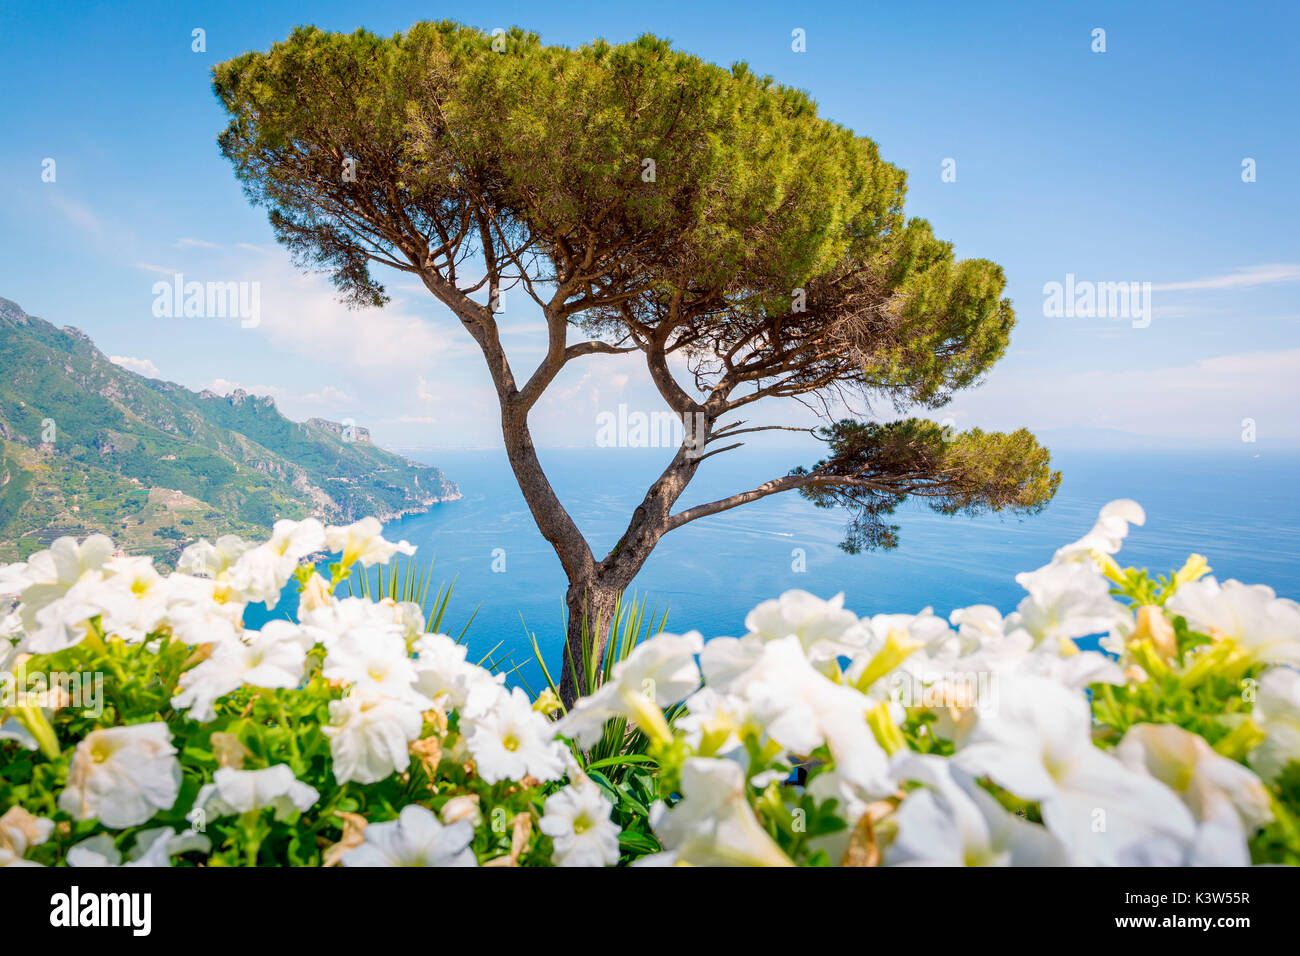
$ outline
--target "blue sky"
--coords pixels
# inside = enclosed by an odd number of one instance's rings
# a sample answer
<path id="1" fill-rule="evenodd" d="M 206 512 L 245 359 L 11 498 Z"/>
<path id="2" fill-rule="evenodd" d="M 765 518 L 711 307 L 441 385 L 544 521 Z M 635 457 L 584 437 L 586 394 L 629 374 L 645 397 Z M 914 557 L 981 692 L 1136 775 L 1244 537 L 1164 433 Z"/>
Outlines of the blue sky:
<path id="1" fill-rule="evenodd" d="M 996 428 L 1029 426 L 1060 442 L 1241 446 L 1242 419 L 1256 421 L 1257 449 L 1300 443 L 1300 135 L 1295 4 L 1101 3 L 1080 4 L 446 3 L 8 3 L 0 11 L 0 295 L 59 325 L 77 325 L 130 367 L 193 387 L 243 388 L 272 394 L 289 416 L 353 419 L 390 447 L 498 445 L 494 399 L 472 343 L 446 311 L 403 277 L 392 276 L 393 303 L 381 312 L 353 313 L 336 304 L 326 281 L 297 273 L 272 238 L 264 213 L 249 206 L 214 141 L 225 122 L 208 84 L 211 65 L 247 49 L 266 48 L 300 23 L 392 33 L 422 19 L 455 18 L 486 29 L 519 25 L 571 47 L 600 36 L 622 42 L 650 30 L 715 63 L 740 61 L 812 94 L 824 115 L 877 140 L 885 158 L 909 172 L 908 213 L 929 219 L 959 253 L 1002 263 L 1020 319 L 1008 354 L 980 388 L 963 394 L 933 417 Z M 568 369 L 533 416 L 539 446 L 594 445 L 599 411 L 662 407 L 636 362 L 595 357 Z M 262 323 L 250 330 L 234 319 L 154 317 L 152 285 L 177 271 L 195 280 L 260 282 Z M 1043 287 L 1069 274 L 1081 281 L 1151 283 L 1151 324 L 1139 328 L 1127 319 L 1046 316 Z M 532 368 L 544 341 L 537 313 L 508 298 L 503 324 L 517 370 Z M 775 407 L 762 420 L 801 421 L 800 412 Z M 190 50 L 195 27 L 206 32 L 206 52 Z M 794 29 L 806 32 L 806 53 L 790 48 Z M 1242 182 L 1242 162 L 1255 160 L 1256 182 Z M 55 159 L 55 182 L 41 181 L 46 158 Z M 1096 28 L 1105 29 L 1105 53 L 1092 51 Z M 955 160 L 956 181 L 940 177 L 946 159 Z"/>

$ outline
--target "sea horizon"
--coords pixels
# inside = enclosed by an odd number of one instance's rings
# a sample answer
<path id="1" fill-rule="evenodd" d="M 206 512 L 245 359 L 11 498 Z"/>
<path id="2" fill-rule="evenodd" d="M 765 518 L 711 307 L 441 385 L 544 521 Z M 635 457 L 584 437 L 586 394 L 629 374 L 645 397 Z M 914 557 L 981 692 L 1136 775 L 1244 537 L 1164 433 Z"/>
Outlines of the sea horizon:
<path id="1" fill-rule="evenodd" d="M 705 638 L 744 633 L 744 617 L 756 604 L 796 588 L 827 598 L 843 592 L 846 606 L 858 614 L 916 613 L 928 607 L 945 617 L 954 609 L 984 602 L 1007 614 L 1025 596 L 1014 576 L 1047 563 L 1056 549 L 1089 531 L 1102 505 L 1117 498 L 1133 498 L 1147 510 L 1147 524 L 1133 527 L 1118 557 L 1120 564 L 1168 574 L 1194 552 L 1205 555 L 1215 576 L 1273 587 L 1282 598 L 1300 594 L 1300 566 L 1293 560 L 1300 537 L 1300 513 L 1290 489 L 1300 458 L 1297 449 L 1261 451 L 1248 444 L 1240 448 L 1102 451 L 1077 448 L 1057 451 L 1052 464 L 1063 472 L 1062 488 L 1041 513 L 1024 517 L 938 515 L 919 502 L 904 503 L 892 520 L 901 527 L 896 550 L 850 555 L 841 550 L 844 512 L 819 509 L 794 494 L 778 495 L 688 525 L 667 535 L 628 590 L 665 615 L 668 631 L 700 630 Z M 557 558 L 535 527 L 502 449 L 406 451 L 409 457 L 438 467 L 461 488 L 462 498 L 386 524 L 386 536 L 416 544 L 421 565 L 432 560 L 432 582 L 455 584 L 443 630 L 456 635 L 473 615 L 465 638 L 474 660 L 497 647 L 496 657 L 513 660 L 530 683 L 541 676 L 531 663 L 528 632 L 534 634 L 552 669 L 558 663 L 563 637 L 565 579 Z M 600 558 L 617 542 L 633 509 L 671 453 L 663 449 L 551 449 L 538 450 L 558 495 Z M 753 486 L 802 462 L 797 452 L 784 448 L 715 459 L 704 465 L 678 508 Z"/>

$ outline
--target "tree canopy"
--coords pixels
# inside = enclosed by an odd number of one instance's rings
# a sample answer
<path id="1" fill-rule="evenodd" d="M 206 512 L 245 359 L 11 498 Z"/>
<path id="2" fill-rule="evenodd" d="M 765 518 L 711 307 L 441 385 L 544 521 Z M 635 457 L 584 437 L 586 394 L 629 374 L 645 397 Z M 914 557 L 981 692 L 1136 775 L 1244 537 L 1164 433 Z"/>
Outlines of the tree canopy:
<path id="1" fill-rule="evenodd" d="M 566 285 L 564 316 L 593 334 L 688 355 L 702 382 L 736 391 L 794 395 L 833 386 L 887 393 L 895 401 L 938 406 L 1002 355 L 1013 320 L 1000 267 L 986 260 L 955 261 L 951 245 L 935 238 L 927 222 L 902 216 L 906 174 L 881 159 L 873 141 L 819 117 L 810 98 L 738 64 L 727 71 L 647 36 L 617 48 L 601 41 L 577 50 L 542 45 L 535 35 L 512 30 L 497 54 L 488 35 L 449 22 L 419 24 L 392 38 L 301 29 L 267 53 L 248 53 L 216 68 L 214 87 L 233 119 L 219 142 L 254 200 L 269 207 L 277 235 L 309 265 L 326 268 L 351 302 L 382 305 L 385 291 L 370 267 L 432 268 L 460 291 L 477 291 L 490 280 L 459 267 L 469 258 L 490 258 L 502 285 L 520 284 L 542 302 L 544 286 Z M 351 159 L 356 177 L 342 174 Z"/>

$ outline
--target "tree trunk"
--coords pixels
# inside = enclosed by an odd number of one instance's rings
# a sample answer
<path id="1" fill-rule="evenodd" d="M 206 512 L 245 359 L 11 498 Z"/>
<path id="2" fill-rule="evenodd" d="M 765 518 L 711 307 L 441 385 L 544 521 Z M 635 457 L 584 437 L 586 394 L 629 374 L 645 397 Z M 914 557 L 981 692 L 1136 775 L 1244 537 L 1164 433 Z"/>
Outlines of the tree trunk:
<path id="1" fill-rule="evenodd" d="M 562 675 L 559 683 L 561 699 L 568 708 L 580 697 L 590 692 L 594 687 L 608 642 L 620 588 L 614 582 L 593 578 L 571 582 L 566 595 L 567 623 L 565 647 L 560 660 Z M 586 634 L 586 644 L 592 648 L 593 672 L 589 673 L 584 666 L 584 623 Z"/>
<path id="2" fill-rule="evenodd" d="M 693 476 L 699 465 L 698 454 L 683 446 L 635 510 L 623 537 L 605 559 L 576 574 L 569 572 L 570 583 L 566 597 L 568 612 L 565 655 L 562 661 L 563 674 L 560 684 L 560 696 L 567 707 L 594 687 L 609 639 L 614 610 L 619 594 L 630 585 L 669 526 L 671 508 Z M 587 642 L 595 648 L 591 654 L 594 673 L 586 673 L 583 666 L 583 620 L 587 621 Z M 572 674 L 576 662 L 577 681 Z M 698 448 L 703 449 L 703 435 Z"/>
<path id="3" fill-rule="evenodd" d="M 430 292 L 455 312 L 482 350 L 500 401 L 502 432 L 507 456 L 524 498 L 540 532 L 554 550 L 568 579 L 566 649 L 560 663 L 560 696 L 567 707 L 596 685 L 619 595 L 633 580 L 668 527 L 670 510 L 697 469 L 715 417 L 689 398 L 671 376 L 662 339 L 649 360 L 651 373 L 669 405 L 682 417 L 688 436 L 670 464 L 646 494 L 618 545 L 598 565 L 584 536 L 555 493 L 539 461 L 528 424 L 528 413 L 540 394 L 567 361 L 566 338 L 570 314 L 552 308 L 562 301 L 568 287 L 558 290 L 550 308 L 545 308 L 550 336 L 547 357 L 521 392 L 501 344 L 493 311 L 473 301 L 426 264 L 419 273 Z M 489 260 L 490 296 L 495 296 L 499 277 Z M 481 223 L 486 248 L 491 245 L 487 223 Z M 584 622 L 591 654 L 583 654 Z M 584 662 L 588 655 L 594 663 L 589 674 Z"/>

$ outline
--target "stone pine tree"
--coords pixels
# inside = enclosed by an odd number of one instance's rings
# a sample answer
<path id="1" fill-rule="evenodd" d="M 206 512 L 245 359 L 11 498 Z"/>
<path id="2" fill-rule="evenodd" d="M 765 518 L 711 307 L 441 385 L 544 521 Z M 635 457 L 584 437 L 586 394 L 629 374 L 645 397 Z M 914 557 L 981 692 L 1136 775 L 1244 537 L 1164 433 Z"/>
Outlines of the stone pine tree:
<path id="1" fill-rule="evenodd" d="M 880 159 L 875 143 L 819 116 L 808 96 L 737 66 L 712 66 L 649 35 L 621 47 L 599 41 L 573 51 L 519 30 L 489 34 L 448 22 L 420 24 L 392 37 L 301 28 L 268 52 L 249 52 L 215 67 L 214 89 L 231 120 L 218 141 L 253 202 L 266 208 L 275 233 L 303 267 L 328 272 L 344 300 L 361 307 L 386 303 L 379 267 L 416 277 L 477 342 L 497 392 L 505 451 L 533 518 L 567 574 L 568 637 L 561 695 L 570 701 L 591 677 L 573 666 L 586 629 L 604 647 L 615 601 L 665 534 L 688 523 L 782 491 L 798 491 L 820 506 L 848 509 L 846 551 L 892 547 L 897 534 L 887 517 L 911 495 L 945 514 L 1039 510 L 1058 488 L 1047 454 L 1030 433 L 953 432 L 927 420 L 867 421 L 848 409 L 935 409 L 978 379 L 1005 350 L 1014 320 L 1002 270 L 990 260 L 958 260 L 925 221 L 904 217 L 905 175 Z M 666 469 L 654 477 L 613 550 L 597 557 L 551 486 L 530 437 L 529 412 L 565 366 L 628 353 L 640 355 L 665 404 L 692 426 Z M 738 447 L 737 436 L 768 426 L 746 425 L 749 405 L 780 398 L 801 401 L 825 418 L 825 458 L 716 501 L 676 510 L 684 489 L 711 456 Z M 499 335 L 496 304 L 508 288 L 535 301 L 549 334 L 545 355 L 531 371 L 512 364 Z"/>

